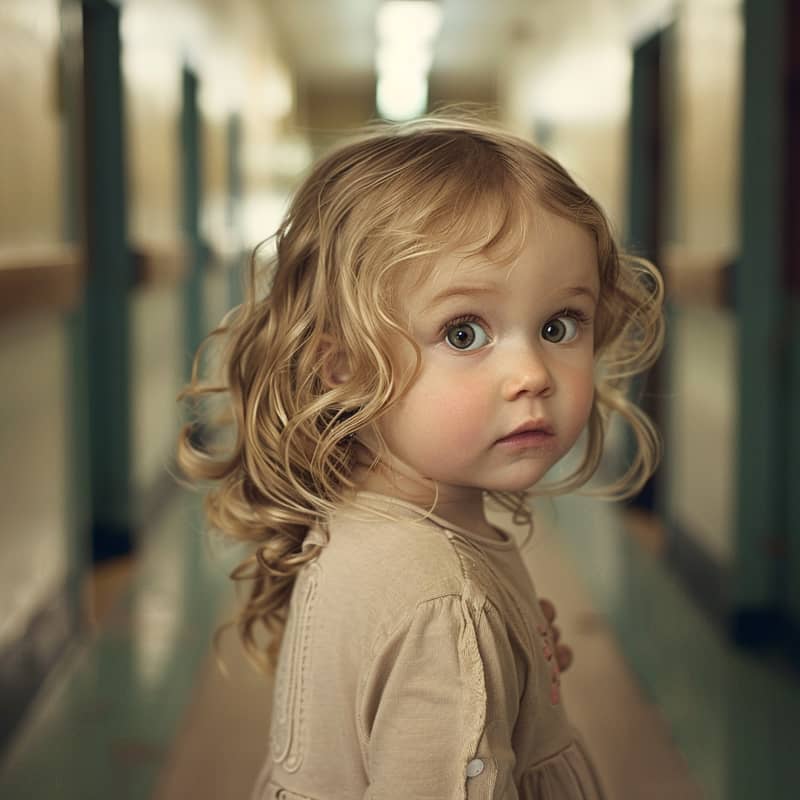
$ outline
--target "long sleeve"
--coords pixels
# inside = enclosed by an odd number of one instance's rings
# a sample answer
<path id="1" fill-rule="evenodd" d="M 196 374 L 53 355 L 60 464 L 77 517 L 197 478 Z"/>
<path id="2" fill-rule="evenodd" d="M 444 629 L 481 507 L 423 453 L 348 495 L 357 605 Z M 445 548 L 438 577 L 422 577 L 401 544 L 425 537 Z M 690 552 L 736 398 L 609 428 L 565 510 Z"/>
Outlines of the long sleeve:
<path id="1" fill-rule="evenodd" d="M 520 680 L 506 629 L 495 608 L 486 600 L 477 606 L 460 594 L 448 594 L 421 603 L 376 643 L 372 659 L 361 682 L 358 705 L 362 749 L 369 785 L 364 797 L 373 800 L 412 797 L 423 800 L 518 800 L 513 773 L 516 760 L 510 739 L 519 710 Z"/>

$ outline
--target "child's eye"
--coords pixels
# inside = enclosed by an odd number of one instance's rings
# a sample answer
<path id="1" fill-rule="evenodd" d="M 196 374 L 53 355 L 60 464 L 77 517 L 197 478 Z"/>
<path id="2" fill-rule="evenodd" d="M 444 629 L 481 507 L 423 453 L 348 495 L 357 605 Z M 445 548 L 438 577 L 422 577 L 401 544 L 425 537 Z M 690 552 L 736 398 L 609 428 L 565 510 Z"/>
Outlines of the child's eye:
<path id="1" fill-rule="evenodd" d="M 572 341 L 577 337 L 581 325 L 586 325 L 591 322 L 590 318 L 583 312 L 577 309 L 565 309 L 557 316 L 547 322 L 542 329 L 542 335 L 545 340 L 552 343 L 568 343 Z"/>
<path id="2" fill-rule="evenodd" d="M 447 344 L 455 349 L 463 351 L 475 350 L 486 345 L 489 340 L 489 336 L 479 322 L 473 319 L 453 320 L 445 326 L 444 333 Z"/>

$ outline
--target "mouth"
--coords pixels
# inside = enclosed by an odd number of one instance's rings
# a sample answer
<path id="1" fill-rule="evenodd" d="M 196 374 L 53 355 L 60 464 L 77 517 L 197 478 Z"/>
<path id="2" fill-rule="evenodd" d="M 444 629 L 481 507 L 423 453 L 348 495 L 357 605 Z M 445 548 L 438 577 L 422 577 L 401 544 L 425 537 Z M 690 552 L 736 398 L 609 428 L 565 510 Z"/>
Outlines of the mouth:
<path id="1" fill-rule="evenodd" d="M 542 420 L 543 421 L 532 421 L 524 423 L 505 436 L 497 441 L 498 444 L 505 444 L 523 446 L 538 446 L 550 443 L 554 440 L 554 430 L 550 424 Z"/>

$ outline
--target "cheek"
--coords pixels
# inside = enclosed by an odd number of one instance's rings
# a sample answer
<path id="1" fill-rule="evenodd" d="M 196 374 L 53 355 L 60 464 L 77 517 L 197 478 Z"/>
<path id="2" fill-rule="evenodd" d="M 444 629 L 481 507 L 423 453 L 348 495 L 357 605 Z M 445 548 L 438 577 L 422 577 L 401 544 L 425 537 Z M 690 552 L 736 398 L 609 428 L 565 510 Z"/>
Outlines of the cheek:
<path id="1" fill-rule="evenodd" d="M 577 372 L 571 382 L 572 410 L 575 420 L 575 424 L 581 429 L 589 417 L 594 400 L 594 377 L 592 369 L 584 369 Z"/>
<path id="2" fill-rule="evenodd" d="M 407 427 L 411 427 L 416 440 L 433 449 L 441 446 L 460 447 L 474 441 L 477 432 L 484 429 L 490 416 L 491 408 L 488 391 L 474 380 L 467 385 L 461 382 L 445 380 L 438 381 L 423 380 L 410 394 L 403 415 Z"/>
<path id="3" fill-rule="evenodd" d="M 474 440 L 476 431 L 487 422 L 490 412 L 489 393 L 480 385 L 480 381 L 473 380 L 468 383 L 445 382 L 427 387 L 427 391 L 421 392 L 418 396 L 421 407 L 419 411 L 420 429 L 433 440 L 445 437 L 455 444 L 464 441 Z"/>

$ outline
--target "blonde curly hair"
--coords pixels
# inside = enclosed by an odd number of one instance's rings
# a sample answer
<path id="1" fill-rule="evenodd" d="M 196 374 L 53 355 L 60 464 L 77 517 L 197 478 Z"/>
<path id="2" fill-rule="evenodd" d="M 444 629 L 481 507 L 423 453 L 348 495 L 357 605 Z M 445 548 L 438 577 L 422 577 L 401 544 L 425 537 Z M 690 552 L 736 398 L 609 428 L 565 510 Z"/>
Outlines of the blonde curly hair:
<path id="1" fill-rule="evenodd" d="M 461 119 L 430 118 L 402 125 L 384 125 L 322 158 L 302 182 L 274 238 L 275 254 L 265 275 L 260 271 L 256 252 L 251 260 L 247 298 L 207 338 L 194 358 L 191 382 L 178 395 L 197 413 L 179 435 L 177 461 L 184 474 L 192 480 L 213 482 L 204 502 L 210 525 L 230 536 L 256 544 L 255 551 L 231 573 L 232 579 L 252 582 L 248 598 L 235 621 L 246 650 L 264 669 L 275 669 L 295 576 L 304 564 L 317 556 L 320 547 L 301 548 L 308 528 L 329 514 L 353 486 L 354 438 L 400 399 L 417 374 L 398 376 L 388 355 L 398 334 L 420 352 L 396 312 L 395 279 L 412 266 L 433 263 L 438 255 L 455 246 L 506 261 L 523 246 L 527 214 L 535 204 L 589 229 L 596 239 L 601 293 L 595 319 L 595 391 L 582 459 L 569 477 L 536 490 L 536 494 L 560 494 L 582 487 L 598 469 L 611 415 L 615 412 L 630 426 L 637 444 L 633 461 L 622 477 L 598 491 L 609 497 L 627 497 L 641 489 L 659 458 L 659 438 L 649 418 L 627 398 L 629 380 L 653 364 L 663 344 L 663 282 L 649 262 L 620 254 L 603 210 L 556 161 L 532 144 L 489 125 Z M 198 370 L 203 346 L 220 339 L 224 383 L 200 384 Z M 323 372 L 331 341 L 347 354 L 351 375 L 344 384 L 330 385 Z M 521 520 L 530 520 L 526 492 L 487 493 Z M 199 426 L 233 434 L 230 449 L 216 452 L 195 435 Z M 205 398 L 226 395 L 227 415 L 206 423 L 199 411 Z M 259 633 L 268 633 L 267 646 L 258 645 Z"/>

